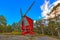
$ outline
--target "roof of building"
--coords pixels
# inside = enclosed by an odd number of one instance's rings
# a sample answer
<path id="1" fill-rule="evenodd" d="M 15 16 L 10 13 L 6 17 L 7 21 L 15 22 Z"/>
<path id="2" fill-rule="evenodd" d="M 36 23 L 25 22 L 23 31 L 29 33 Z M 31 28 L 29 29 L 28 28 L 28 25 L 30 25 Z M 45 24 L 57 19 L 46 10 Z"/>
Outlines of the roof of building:
<path id="1" fill-rule="evenodd" d="M 55 6 L 54 6 L 50 13 L 51 13 L 55 10 L 56 10 L 57 7 L 60 6 L 60 3 L 59 3 Z"/>

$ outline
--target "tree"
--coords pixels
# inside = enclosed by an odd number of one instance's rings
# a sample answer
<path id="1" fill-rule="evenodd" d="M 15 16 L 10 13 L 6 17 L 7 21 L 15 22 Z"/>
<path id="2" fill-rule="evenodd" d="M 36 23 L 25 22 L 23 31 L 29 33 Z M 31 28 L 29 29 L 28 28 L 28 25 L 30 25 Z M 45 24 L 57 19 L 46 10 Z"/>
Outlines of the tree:
<path id="1" fill-rule="evenodd" d="M 54 21 L 50 21 L 48 25 L 50 26 L 48 27 L 51 32 L 52 36 L 53 36 L 55 29 L 55 22 Z"/>
<path id="2" fill-rule="evenodd" d="M 60 22 L 57 22 L 56 26 L 57 24 L 57 30 L 59 38 L 60 38 Z"/>
<path id="3" fill-rule="evenodd" d="M 6 25 L 6 18 L 2 15 L 0 15 L 0 25 Z"/>
<path id="4" fill-rule="evenodd" d="M 7 32 L 12 32 L 12 28 L 11 25 L 8 25 L 6 29 Z"/>
<path id="5" fill-rule="evenodd" d="M 2 15 L 0 15 L 0 31 L 2 32 L 6 32 L 6 18 Z"/>
<path id="6" fill-rule="evenodd" d="M 20 28 L 17 23 L 13 23 L 12 26 L 13 31 L 20 31 Z"/>
<path id="7" fill-rule="evenodd" d="M 44 24 L 42 24 L 42 20 L 37 20 L 36 23 L 37 27 L 36 25 L 37 31 L 39 33 L 45 34 L 44 33 Z"/>

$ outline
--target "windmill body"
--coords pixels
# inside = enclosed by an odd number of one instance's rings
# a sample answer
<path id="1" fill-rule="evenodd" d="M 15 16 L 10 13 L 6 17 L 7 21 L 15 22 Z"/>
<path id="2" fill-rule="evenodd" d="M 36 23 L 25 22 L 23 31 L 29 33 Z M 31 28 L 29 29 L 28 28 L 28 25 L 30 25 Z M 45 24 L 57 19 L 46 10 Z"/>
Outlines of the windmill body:
<path id="1" fill-rule="evenodd" d="M 33 31 L 33 20 L 30 18 L 26 16 L 25 16 L 23 21 L 22 22 L 22 33 L 23 35 L 28 34 L 33 34 L 35 33 L 31 31 Z M 26 20 L 25 21 L 25 19 L 26 19 Z"/>
<path id="2" fill-rule="evenodd" d="M 34 4 L 35 3 L 34 1 L 25 13 L 26 14 L 22 15 L 22 10 L 20 8 L 21 20 L 21 25 L 22 35 L 29 34 L 34 34 L 33 29 L 33 20 L 27 16 L 26 15 L 30 10 Z"/>

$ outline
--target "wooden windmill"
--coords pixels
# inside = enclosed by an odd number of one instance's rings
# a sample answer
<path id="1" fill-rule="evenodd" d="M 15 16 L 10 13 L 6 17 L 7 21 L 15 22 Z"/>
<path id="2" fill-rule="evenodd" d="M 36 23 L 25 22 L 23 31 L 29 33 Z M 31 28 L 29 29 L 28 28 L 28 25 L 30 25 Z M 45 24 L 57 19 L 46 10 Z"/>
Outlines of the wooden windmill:
<path id="1" fill-rule="evenodd" d="M 21 19 L 21 25 L 22 35 L 29 34 L 34 34 L 33 29 L 33 20 L 27 16 L 25 15 L 28 13 L 34 4 L 36 2 L 34 1 L 28 9 L 24 14 L 23 16 L 22 13 L 22 9 L 20 9 Z"/>

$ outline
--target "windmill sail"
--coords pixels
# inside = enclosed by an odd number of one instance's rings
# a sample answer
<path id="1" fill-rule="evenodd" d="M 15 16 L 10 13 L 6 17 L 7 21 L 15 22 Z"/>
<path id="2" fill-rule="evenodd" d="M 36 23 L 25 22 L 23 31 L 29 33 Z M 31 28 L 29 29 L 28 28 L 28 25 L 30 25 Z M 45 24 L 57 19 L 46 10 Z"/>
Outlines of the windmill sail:
<path id="1" fill-rule="evenodd" d="M 21 19 L 23 16 L 21 7 L 20 9 Z"/>
<path id="2" fill-rule="evenodd" d="M 33 5 L 34 5 L 35 2 L 35 0 L 27 10 L 24 15 L 25 15 L 29 12 Z"/>

